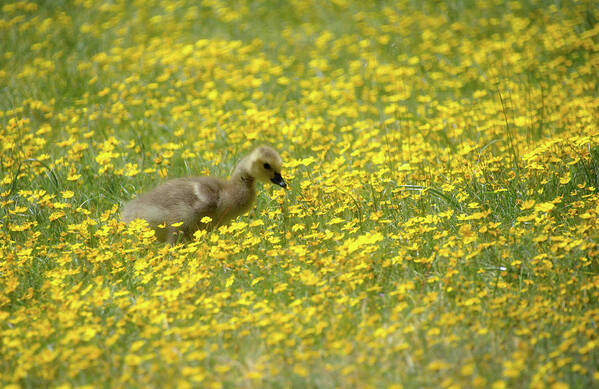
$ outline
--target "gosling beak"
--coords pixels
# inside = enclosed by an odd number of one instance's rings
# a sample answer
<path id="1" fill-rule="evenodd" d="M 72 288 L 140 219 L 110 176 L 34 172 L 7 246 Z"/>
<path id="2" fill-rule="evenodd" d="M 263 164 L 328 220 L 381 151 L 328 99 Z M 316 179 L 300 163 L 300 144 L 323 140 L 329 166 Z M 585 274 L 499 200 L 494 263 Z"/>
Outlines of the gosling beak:
<path id="1" fill-rule="evenodd" d="M 274 177 L 272 179 L 271 177 L 271 182 L 282 187 L 282 188 L 286 188 L 287 185 L 286 184 L 280 173 L 275 173 Z"/>

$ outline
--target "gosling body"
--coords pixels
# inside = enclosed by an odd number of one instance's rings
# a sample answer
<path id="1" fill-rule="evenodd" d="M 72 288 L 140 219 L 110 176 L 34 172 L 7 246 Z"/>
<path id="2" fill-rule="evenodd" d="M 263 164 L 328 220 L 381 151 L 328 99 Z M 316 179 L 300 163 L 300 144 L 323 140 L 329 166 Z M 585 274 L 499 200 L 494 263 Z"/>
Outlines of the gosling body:
<path id="1" fill-rule="evenodd" d="M 144 219 L 156 232 L 156 239 L 173 244 L 179 235 L 191 240 L 195 231 L 202 229 L 211 229 L 227 223 L 248 211 L 254 203 L 256 198 L 255 181 L 270 181 L 284 188 L 286 184 L 280 173 L 282 163 L 279 154 L 272 148 L 262 145 L 240 161 L 229 180 L 213 177 L 191 177 L 172 179 L 126 203 L 120 217 L 126 224 L 136 219 Z M 207 216 L 212 220 L 208 224 L 201 221 Z"/>

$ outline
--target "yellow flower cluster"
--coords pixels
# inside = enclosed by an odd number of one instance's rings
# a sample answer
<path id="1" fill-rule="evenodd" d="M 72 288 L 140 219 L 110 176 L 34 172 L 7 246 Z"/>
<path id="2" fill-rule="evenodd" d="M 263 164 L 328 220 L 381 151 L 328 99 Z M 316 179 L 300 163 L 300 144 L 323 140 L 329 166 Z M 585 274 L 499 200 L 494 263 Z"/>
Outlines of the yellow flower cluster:
<path id="1" fill-rule="evenodd" d="M 295 1 L 72 0 L 59 7 L 51 2 L 18 1 L 1 5 L 0 32 L 0 387 L 331 387 L 558 388 L 598 386 L 599 259 L 599 8 L 595 1 L 569 1 L 548 5 L 541 1 Z M 198 231 L 190 244 L 171 247 L 159 244 L 144 222 L 123 225 L 118 216 L 121 203 L 167 178 L 191 175 L 227 176 L 241 155 L 262 142 L 281 150 L 289 192 L 261 187 L 254 211 L 213 232 Z"/>

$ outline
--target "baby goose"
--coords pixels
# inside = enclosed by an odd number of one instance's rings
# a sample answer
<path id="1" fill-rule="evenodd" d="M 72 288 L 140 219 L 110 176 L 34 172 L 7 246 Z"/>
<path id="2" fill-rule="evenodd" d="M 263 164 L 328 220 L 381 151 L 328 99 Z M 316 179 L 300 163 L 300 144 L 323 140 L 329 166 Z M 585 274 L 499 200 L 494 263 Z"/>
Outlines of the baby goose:
<path id="1" fill-rule="evenodd" d="M 270 181 L 284 188 L 286 184 L 280 173 L 282 162 L 281 158 L 275 150 L 267 146 L 259 146 L 239 162 L 229 180 L 212 177 L 189 177 L 170 180 L 150 191 L 126 203 L 120 217 L 126 224 L 135 219 L 145 219 L 155 231 L 158 240 L 174 244 L 178 234 L 183 234 L 185 238 L 191 239 L 194 232 L 200 229 L 214 228 L 227 223 L 233 219 L 249 210 L 256 198 L 254 183 L 257 180 L 266 182 Z M 205 223 L 201 220 L 207 215 L 213 222 Z"/>

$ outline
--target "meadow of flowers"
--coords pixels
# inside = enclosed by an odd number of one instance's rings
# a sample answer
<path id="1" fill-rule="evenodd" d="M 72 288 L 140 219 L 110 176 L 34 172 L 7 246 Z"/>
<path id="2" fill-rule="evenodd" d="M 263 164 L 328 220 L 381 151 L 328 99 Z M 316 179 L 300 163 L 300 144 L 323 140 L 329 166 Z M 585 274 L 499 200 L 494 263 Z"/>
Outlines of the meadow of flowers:
<path id="1" fill-rule="evenodd" d="M 180 0 L 1 2 L 0 24 L 0 385 L 9 388 L 70 387 L 423 388 L 577 388 L 599 386 L 599 77 L 599 4 L 594 1 L 448 1 Z M 173 247 L 155 241 L 154 233 L 140 222 L 125 226 L 118 218 L 121 203 L 169 178 L 190 175 L 227 176 L 240 156 L 263 142 L 281 151 L 289 191 L 260 185 L 256 207 L 232 224 Z"/>

